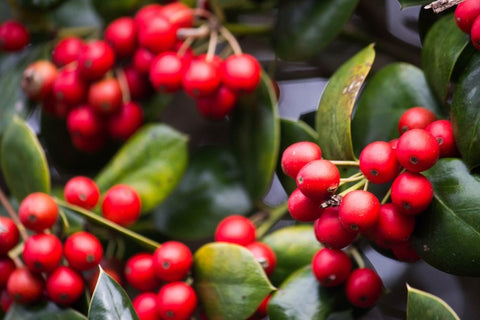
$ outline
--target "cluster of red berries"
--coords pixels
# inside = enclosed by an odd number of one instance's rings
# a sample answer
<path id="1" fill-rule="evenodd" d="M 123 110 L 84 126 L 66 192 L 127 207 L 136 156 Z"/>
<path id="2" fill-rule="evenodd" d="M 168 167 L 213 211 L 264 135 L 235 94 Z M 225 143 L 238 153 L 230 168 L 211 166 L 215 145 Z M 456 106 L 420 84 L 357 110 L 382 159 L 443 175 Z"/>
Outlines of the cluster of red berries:
<path id="1" fill-rule="evenodd" d="M 15 20 L 7 20 L 0 24 L 0 50 L 7 52 L 16 52 L 21 50 L 29 44 L 30 40 L 30 35 L 28 29 L 21 23 Z"/>
<path id="2" fill-rule="evenodd" d="M 467 0 L 458 4 L 454 12 L 455 21 L 459 29 L 465 33 L 470 35 L 471 42 L 476 49 L 480 50 L 480 19 L 477 19 L 480 14 L 480 0 Z"/>

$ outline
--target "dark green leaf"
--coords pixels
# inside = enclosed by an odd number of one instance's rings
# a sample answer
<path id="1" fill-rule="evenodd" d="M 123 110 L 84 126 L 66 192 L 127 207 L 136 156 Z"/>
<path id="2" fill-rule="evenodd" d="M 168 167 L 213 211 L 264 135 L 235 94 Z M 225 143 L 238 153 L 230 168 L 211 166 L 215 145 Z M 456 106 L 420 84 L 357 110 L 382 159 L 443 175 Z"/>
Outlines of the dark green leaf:
<path id="1" fill-rule="evenodd" d="M 192 155 L 187 169 L 180 183 L 173 193 L 155 210 L 155 223 L 158 230 L 164 234 L 177 239 L 185 239 L 189 240 L 200 239 L 213 236 L 217 224 L 225 217 L 234 214 L 246 214 L 253 207 L 242 180 L 242 172 L 235 158 L 230 150 L 218 147 L 203 149 Z"/>
<path id="2" fill-rule="evenodd" d="M 416 251 L 422 259 L 436 268 L 452 274 L 470 276 L 480 276 L 480 247 L 471 244 L 480 242 L 480 198 L 477 193 L 480 188 L 480 179 L 476 176 L 470 174 L 465 164 L 459 159 L 440 159 L 434 167 L 425 172 L 434 187 L 434 198 L 429 208 L 417 216 L 415 232 L 412 236 L 412 242 Z"/>
<path id="3" fill-rule="evenodd" d="M 1 162 L 1 166 L 5 180 L 11 193 L 19 202 L 30 193 L 35 192 L 39 192 L 50 193 L 50 173 L 44 151 L 33 131 L 27 125 L 20 117 L 14 116 L 11 120 L 10 124 L 6 129 L 0 146 Z"/>
<path id="4" fill-rule="evenodd" d="M 187 137 L 167 125 L 159 124 L 151 124 L 143 127 L 134 134 L 123 146 L 95 179 L 101 191 L 104 192 L 113 185 L 121 183 L 129 185 L 136 189 L 141 198 L 143 213 L 151 210 L 161 202 L 171 193 L 181 179 L 187 164 Z"/>
<path id="5" fill-rule="evenodd" d="M 93 6 L 98 13 L 104 20 L 108 22 L 120 16 L 126 15 L 130 15 L 142 6 L 152 2 L 154 2 L 150 0 L 92 0 L 91 2 Z"/>
<path id="6" fill-rule="evenodd" d="M 438 100 L 443 101 L 447 98 L 448 88 L 454 67 L 462 52 L 470 41 L 468 36 L 459 29 L 452 14 L 444 17 L 432 26 L 426 37 L 423 45 L 422 54 L 422 64 L 425 76 Z"/>
<path id="7" fill-rule="evenodd" d="M 129 298 L 123 288 L 105 272 L 100 268 L 100 272 L 95 289 L 92 296 L 89 308 L 88 315 L 88 320 L 116 320 L 120 319 L 125 320 L 139 320 L 138 316 L 135 311 Z"/>
<path id="8" fill-rule="evenodd" d="M 297 225 L 288 227 L 282 228 L 264 237 L 262 241 L 270 246 L 276 254 L 277 260 L 277 265 L 271 277 L 272 282 L 276 285 L 278 285 L 284 281 L 290 274 L 304 266 L 310 264 L 313 257 L 318 250 L 322 247 L 315 237 L 312 225 Z"/>
<path id="9" fill-rule="evenodd" d="M 40 303 L 29 306 L 25 306 L 17 304 L 13 304 L 9 309 L 4 320 L 86 320 L 87 317 L 75 310 L 67 308 L 61 308 L 51 301 L 47 303 Z"/>
<path id="10" fill-rule="evenodd" d="M 323 93 L 317 110 L 315 123 L 317 132 L 319 133 L 319 141 L 322 152 L 322 157 L 334 160 L 351 160 L 355 159 L 352 143 L 351 128 L 351 120 L 356 98 L 372 66 L 375 56 L 375 52 L 372 44 L 358 53 L 339 68 L 330 79 Z"/>
<path id="11" fill-rule="evenodd" d="M 426 292 L 411 287 L 407 285 L 408 294 L 407 299 L 407 320 L 434 320 L 438 319 L 447 320 L 458 320 L 460 319 L 451 307 L 438 297 Z"/>
<path id="12" fill-rule="evenodd" d="M 357 155 L 368 143 L 379 140 L 387 141 L 398 137 L 398 121 L 402 113 L 409 108 L 416 106 L 423 106 L 435 112 L 437 116 L 441 116 L 442 112 L 439 106 L 429 88 L 422 70 L 412 65 L 405 63 L 395 63 L 387 66 L 375 74 L 367 83 L 359 99 L 352 123 L 352 135 L 354 147 Z"/>
<path id="13" fill-rule="evenodd" d="M 243 175 L 247 189 L 252 199 L 255 200 L 261 199 L 265 194 L 270 186 L 276 166 L 280 140 L 280 127 L 277 106 L 277 100 L 270 80 L 267 75 L 263 73 L 262 80 L 255 93 L 242 97 L 235 109 L 232 119 L 232 137 L 234 149 L 239 160 L 240 167 L 244 169 Z"/>
<path id="14" fill-rule="evenodd" d="M 51 12 L 53 19 L 57 25 L 64 27 L 62 28 L 75 27 L 85 27 L 85 30 L 78 29 L 77 32 L 82 31 L 82 35 L 88 35 L 92 36 L 94 32 L 99 30 L 102 25 L 102 20 L 94 9 L 90 0 L 67 0 L 57 9 Z"/>
<path id="15" fill-rule="evenodd" d="M 270 283 L 261 266 L 247 249 L 238 245 L 220 242 L 215 242 L 204 245 L 194 254 L 194 283 L 196 291 L 209 319 L 217 319 L 232 320 L 245 319 L 252 315 L 263 300 L 274 288 Z"/>
<path id="16" fill-rule="evenodd" d="M 66 0 L 15 0 L 16 4 L 21 7 L 32 10 L 44 10 L 51 9 L 61 4 L 61 3 L 65 1 Z"/>
<path id="17" fill-rule="evenodd" d="M 303 0 L 297 1 L 281 0 L 279 3 L 277 16 L 273 34 L 273 44 L 276 54 L 283 59 L 288 60 L 303 60 L 311 58 L 318 53 L 335 39 L 351 16 L 359 0 Z"/>
<path id="18" fill-rule="evenodd" d="M 404 7 L 405 7 L 421 5 L 425 5 L 430 3 L 434 1 L 432 0 L 398 0 L 398 1 L 404 9 Z"/>

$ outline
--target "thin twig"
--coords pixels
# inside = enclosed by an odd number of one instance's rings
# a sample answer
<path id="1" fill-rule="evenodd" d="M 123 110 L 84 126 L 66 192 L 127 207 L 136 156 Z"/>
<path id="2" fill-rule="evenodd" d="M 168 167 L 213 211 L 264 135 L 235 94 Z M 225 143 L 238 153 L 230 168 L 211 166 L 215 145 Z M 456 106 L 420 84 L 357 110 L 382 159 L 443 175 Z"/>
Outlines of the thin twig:
<path id="1" fill-rule="evenodd" d="M 435 13 L 439 13 L 452 7 L 466 0 L 438 0 L 429 4 L 424 7 L 426 9 L 432 9 Z"/>
<path id="2" fill-rule="evenodd" d="M 0 201 L 10 217 L 16 225 L 23 240 L 26 240 L 28 237 L 26 230 L 20 221 L 17 214 L 11 205 L 5 194 L 1 188 L 0 189 Z"/>

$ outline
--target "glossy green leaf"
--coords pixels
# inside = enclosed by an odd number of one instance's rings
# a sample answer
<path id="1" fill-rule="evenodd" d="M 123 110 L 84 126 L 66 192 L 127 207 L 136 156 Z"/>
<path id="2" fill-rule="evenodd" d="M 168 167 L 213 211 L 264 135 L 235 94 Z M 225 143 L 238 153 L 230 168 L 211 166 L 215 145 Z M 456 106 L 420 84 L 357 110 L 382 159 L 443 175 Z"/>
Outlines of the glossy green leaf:
<path id="1" fill-rule="evenodd" d="M 2 139 L 0 148 L 1 160 L 1 167 L 6 182 L 9 189 L 12 194 L 19 202 L 29 194 L 33 192 L 41 192 L 50 193 L 50 174 L 45 154 L 43 149 L 34 133 L 20 117 L 14 116 L 5 131 Z"/>
<path id="2" fill-rule="evenodd" d="M 232 117 L 232 143 L 237 156 L 239 160 L 239 164 L 244 170 L 243 175 L 246 186 L 251 198 L 255 200 L 261 199 L 265 194 L 270 186 L 276 166 L 280 140 L 280 127 L 277 106 L 277 99 L 270 80 L 264 71 L 260 85 L 255 92 L 240 99 Z"/>
<path id="3" fill-rule="evenodd" d="M 373 45 L 369 45 L 346 62 L 332 75 L 323 93 L 317 110 L 315 122 L 316 130 L 319 135 L 319 141 L 322 152 L 322 157 L 334 160 L 351 160 L 356 159 L 353 150 L 351 132 L 351 120 L 353 111 L 357 96 L 372 66 L 375 56 Z"/>
<path id="4" fill-rule="evenodd" d="M 139 319 L 126 292 L 124 290 L 118 283 L 100 268 L 100 272 L 95 289 L 92 295 L 88 312 L 88 320 L 116 320 L 120 319 L 125 320 L 137 320 Z"/>
<path id="5" fill-rule="evenodd" d="M 113 185 L 122 183 L 132 186 L 139 193 L 142 203 L 142 211 L 146 212 L 153 209 L 171 193 L 181 179 L 187 164 L 187 137 L 169 126 L 162 124 L 151 124 L 143 127 L 132 136 L 98 175 L 95 179 L 101 191 L 104 192 Z"/>
<path id="6" fill-rule="evenodd" d="M 472 170 L 480 165 L 480 148 L 477 147 L 480 140 L 479 129 L 480 131 L 480 112 L 478 112 L 478 108 L 480 101 L 480 94 L 477 83 L 480 81 L 480 54 L 477 53 L 471 57 L 470 61 L 455 87 L 452 99 L 451 108 L 451 116 L 452 126 L 456 139 L 457 146 L 467 166 Z"/>
<path id="7" fill-rule="evenodd" d="M 304 122 L 300 120 L 295 121 L 288 119 L 281 119 L 280 123 L 281 127 L 281 134 L 279 155 L 277 167 L 276 172 L 279 179 L 286 192 L 289 194 L 295 190 L 297 186 L 294 179 L 284 174 L 281 167 L 281 156 L 286 148 L 292 144 L 297 142 L 304 141 L 309 141 L 314 142 L 318 144 L 318 133 L 314 129 Z"/>
<path id="8" fill-rule="evenodd" d="M 279 286 L 290 274 L 304 266 L 310 264 L 313 257 L 317 251 L 321 249 L 321 244 L 316 240 L 312 225 L 297 225 L 279 229 L 265 236 L 261 241 L 270 246 L 275 252 L 277 259 L 277 264 L 271 277 L 272 283 Z"/>
<path id="9" fill-rule="evenodd" d="M 242 180 L 242 171 L 239 167 L 237 160 L 229 149 L 217 147 L 209 147 L 201 150 L 192 155 L 187 169 L 179 185 L 169 197 L 159 206 L 155 210 L 155 223 L 157 230 L 166 235 L 178 239 L 190 240 L 206 238 L 213 236 L 217 224 L 225 217 L 234 214 L 246 214 L 251 210 L 252 205 Z"/>
<path id="10" fill-rule="evenodd" d="M 338 308 L 339 301 L 342 301 L 344 287 L 340 287 L 328 288 L 321 286 L 313 274 L 309 264 L 293 274 L 283 283 L 272 297 L 268 306 L 268 314 L 270 319 L 275 320 L 302 320 L 300 319 L 322 320 L 327 319 L 330 314 Z"/>
<path id="11" fill-rule="evenodd" d="M 303 0 L 297 1 L 281 0 L 279 3 L 277 16 L 273 34 L 273 46 L 276 53 L 280 58 L 287 60 L 305 60 L 311 58 L 332 42 L 338 35 L 341 31 L 343 27 L 350 18 L 359 0 Z"/>
<path id="12" fill-rule="evenodd" d="M 403 7 L 415 6 L 420 5 L 425 5 L 430 3 L 434 1 L 432 0 L 398 0 L 398 1 L 401 5 Z"/>
<path id="13" fill-rule="evenodd" d="M 214 242 L 202 246 L 194 255 L 194 283 L 195 289 L 209 319 L 216 320 L 220 319 L 231 320 L 246 319 L 253 313 L 263 300 L 274 288 L 270 283 L 261 266 L 247 249 L 238 245 L 221 242 Z"/>
<path id="14" fill-rule="evenodd" d="M 446 320 L 460 320 L 460 319 L 451 307 L 438 297 L 407 285 L 408 294 L 407 299 L 407 320 L 435 320 L 439 319 Z"/>
<path id="15" fill-rule="evenodd" d="M 13 304 L 9 309 L 4 319 L 5 320 L 86 320 L 87 317 L 75 310 L 68 308 L 61 308 L 51 301 L 47 303 L 39 303 L 29 306 L 25 306 L 18 304 Z"/>
<path id="16" fill-rule="evenodd" d="M 387 141 L 398 137 L 398 121 L 402 113 L 409 108 L 416 106 L 423 106 L 435 112 L 437 116 L 441 116 L 443 112 L 429 88 L 422 70 L 412 65 L 405 63 L 393 63 L 383 68 L 369 79 L 359 99 L 352 123 L 352 137 L 355 150 L 357 155 L 369 143 L 378 140 Z"/>
<path id="17" fill-rule="evenodd" d="M 436 96 L 439 101 L 444 101 L 447 97 L 448 90 L 450 81 L 454 67 L 463 50 L 470 41 L 468 36 L 459 29 L 452 14 L 444 17 L 437 22 L 433 26 L 427 34 L 422 49 L 422 66 L 427 80 Z M 442 38 L 442 42 L 437 40 Z"/>
<path id="18" fill-rule="evenodd" d="M 465 164 L 459 159 L 440 159 L 434 167 L 425 172 L 434 187 L 434 197 L 429 209 L 416 216 L 416 227 L 412 237 L 412 243 L 416 251 L 423 260 L 440 270 L 457 275 L 474 276 L 480 276 L 480 247 L 473 244 L 480 242 L 480 198 L 478 194 L 480 187 L 480 178 L 470 174 Z"/>

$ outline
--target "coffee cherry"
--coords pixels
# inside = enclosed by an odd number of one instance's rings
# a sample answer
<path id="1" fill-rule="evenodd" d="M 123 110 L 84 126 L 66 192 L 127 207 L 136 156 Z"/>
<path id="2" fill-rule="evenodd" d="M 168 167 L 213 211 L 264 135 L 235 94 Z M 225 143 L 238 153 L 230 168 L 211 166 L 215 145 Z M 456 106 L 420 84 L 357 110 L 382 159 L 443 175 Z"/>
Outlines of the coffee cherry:
<path id="1" fill-rule="evenodd" d="M 387 241 L 393 243 L 403 242 L 408 240 L 414 229 L 415 225 L 415 220 L 413 216 L 406 215 L 402 213 L 398 207 L 391 203 L 388 203 L 381 205 L 379 215 L 376 227 L 383 238 Z"/>
<path id="2" fill-rule="evenodd" d="M 43 230 L 51 228 L 57 220 L 59 215 L 59 210 L 57 204 L 50 195 L 40 192 L 32 193 L 22 200 L 19 209 L 19 218 L 22 224 L 28 229 L 37 232 L 42 232 Z"/>
<path id="3" fill-rule="evenodd" d="M 20 234 L 18 228 L 13 220 L 7 217 L 0 216 L 0 255 L 5 255 L 19 243 Z"/>
<path id="4" fill-rule="evenodd" d="M 127 261 L 125 265 L 124 274 L 125 278 L 130 285 L 134 288 L 140 291 L 151 291 L 156 289 L 160 284 L 160 279 L 156 275 L 156 269 L 154 264 L 153 255 L 145 252 L 141 252 L 134 255 L 130 257 Z"/>
<path id="5" fill-rule="evenodd" d="M 435 114 L 430 110 L 424 107 L 419 106 L 413 107 L 405 111 L 401 116 L 398 122 L 398 130 L 401 135 L 408 130 L 415 129 L 415 128 L 424 129 L 426 128 L 426 126 L 437 119 Z"/>
<path id="6" fill-rule="evenodd" d="M 158 54 L 170 50 L 172 50 L 177 40 L 176 35 L 177 29 L 168 19 L 163 16 L 152 16 L 152 17 L 143 22 L 141 26 L 139 26 L 138 31 L 138 38 L 140 46 L 144 47 L 155 54 Z"/>
<path id="7" fill-rule="evenodd" d="M 436 138 L 439 145 L 440 151 L 440 157 L 454 157 L 459 155 L 459 152 L 457 148 L 450 120 L 436 120 L 428 125 L 425 130 L 430 133 Z"/>
<path id="8" fill-rule="evenodd" d="M 341 249 L 349 245 L 354 241 L 357 236 L 358 232 L 345 228 L 342 224 L 339 218 L 338 213 L 338 207 L 327 207 L 324 211 L 320 217 L 315 221 L 314 226 L 314 233 L 317 240 L 325 246 L 334 249 Z"/>
<path id="9" fill-rule="evenodd" d="M 141 201 L 140 197 L 135 189 L 127 185 L 121 184 L 117 184 L 110 188 L 105 194 L 102 203 L 102 215 L 107 219 L 123 226 L 127 226 L 131 225 L 137 221 L 141 212 Z"/>
<path id="10" fill-rule="evenodd" d="M 64 197 L 67 202 L 75 205 L 79 206 L 88 210 L 93 209 L 97 204 L 99 200 L 100 196 L 100 191 L 98 187 L 95 182 L 91 179 L 85 176 L 75 176 L 68 181 L 65 185 L 64 190 Z"/>
<path id="11" fill-rule="evenodd" d="M 14 262 L 10 257 L 6 256 L 1 256 L 0 259 L 0 288 L 4 288 L 6 286 L 8 279 L 10 275 L 16 268 L 16 266 Z"/>
<path id="12" fill-rule="evenodd" d="M 170 93 L 178 91 L 181 87 L 184 67 L 181 57 L 179 57 L 177 53 L 173 52 L 163 52 L 156 57 L 151 64 L 149 74 L 150 80 L 153 86 L 157 91 L 162 92 Z"/>
<path id="13" fill-rule="evenodd" d="M 191 61 L 191 62 L 184 72 L 182 80 L 182 85 L 185 92 L 191 97 L 196 98 L 213 94 L 218 88 L 221 82 L 220 71 L 218 63 L 215 59 L 209 60 L 199 57 Z"/>
<path id="14" fill-rule="evenodd" d="M 344 227 L 354 231 L 358 230 L 362 232 L 372 228 L 377 223 L 380 207 L 380 203 L 377 197 L 369 191 L 359 190 L 355 190 L 346 194 L 342 199 L 339 209 L 339 218 Z"/>
<path id="15" fill-rule="evenodd" d="M 137 32 L 136 25 L 133 18 L 129 17 L 121 17 L 114 20 L 109 24 L 105 30 L 104 34 L 104 38 L 107 43 L 111 46 L 117 57 L 123 58 L 132 56 L 136 49 L 137 45 Z"/>
<path id="16" fill-rule="evenodd" d="M 157 313 L 157 294 L 150 292 L 144 292 L 136 296 L 132 303 L 134 309 L 138 316 L 140 320 L 159 320 L 160 316 Z"/>
<path id="17" fill-rule="evenodd" d="M 460 30 L 461 30 L 465 33 L 470 34 L 473 24 L 475 20 L 480 14 L 480 1 L 474 0 L 467 0 L 459 3 L 455 9 L 454 13 L 455 21 Z"/>
<path id="18" fill-rule="evenodd" d="M 107 132 L 110 137 L 116 140 L 125 141 L 131 136 L 142 126 L 143 122 L 143 111 L 142 107 L 138 104 L 134 102 L 130 101 L 121 105 L 120 109 L 114 114 L 108 117 L 107 122 Z"/>
<path id="19" fill-rule="evenodd" d="M 345 291 L 347 298 L 352 305 L 362 308 L 368 308 L 374 306 L 381 296 L 383 283 L 381 279 L 374 270 L 367 268 L 359 268 L 352 271 L 346 282 Z"/>
<path id="20" fill-rule="evenodd" d="M 80 78 L 79 73 L 77 68 L 73 66 L 68 66 L 60 70 L 52 85 L 52 89 L 56 102 L 63 103 L 68 106 L 74 106 L 78 105 L 82 103 L 86 100 L 87 89 L 87 85 L 85 84 L 84 80 Z"/>
<path id="21" fill-rule="evenodd" d="M 300 169 L 308 163 L 312 161 L 321 159 L 322 153 L 320 147 L 315 143 L 308 141 L 300 141 L 292 144 L 285 149 L 282 154 L 281 161 L 281 167 L 284 173 L 290 177 L 295 179 Z"/>
<path id="22" fill-rule="evenodd" d="M 32 235 L 25 241 L 22 256 L 26 266 L 33 272 L 51 272 L 59 266 L 63 256 L 63 250 L 61 241 L 53 234 L 39 233 L 41 234 Z"/>
<path id="23" fill-rule="evenodd" d="M 88 104 L 99 114 L 108 115 L 113 114 L 119 110 L 122 103 L 122 91 L 119 82 L 114 78 L 106 78 L 91 84 L 88 91 Z"/>
<path id="24" fill-rule="evenodd" d="M 243 54 L 234 54 L 225 59 L 222 65 L 222 71 L 221 71 L 223 83 L 235 92 L 244 93 L 249 93 L 255 90 L 260 82 L 262 69 L 257 59 L 249 54 L 241 53 Z"/>
<path id="25" fill-rule="evenodd" d="M 11 52 L 19 51 L 26 47 L 30 40 L 30 36 L 29 32 L 25 26 L 21 23 L 17 21 L 13 20 L 5 20 L 0 26 L 0 50 Z"/>
<path id="26" fill-rule="evenodd" d="M 165 284 L 159 291 L 157 295 L 157 312 L 162 319 L 183 320 L 189 320 L 197 306 L 198 301 L 196 293 L 191 286 L 183 282 L 170 282 L 172 283 Z"/>
<path id="27" fill-rule="evenodd" d="M 314 256 L 311 263 L 313 273 L 322 286 L 329 287 L 337 286 L 343 283 L 348 277 L 352 268 L 352 263 L 349 257 L 344 251 L 326 248 L 321 248 Z"/>
<path id="28" fill-rule="evenodd" d="M 336 192 L 340 182 L 340 174 L 337 167 L 330 161 L 323 159 L 315 160 L 308 163 L 300 169 L 296 177 L 297 185 L 304 195 L 318 201 L 323 201 L 327 199 Z"/>
<path id="29" fill-rule="evenodd" d="M 55 46 L 52 53 L 52 61 L 59 67 L 61 67 L 71 63 L 77 61 L 78 56 L 81 49 L 84 43 L 82 39 L 74 36 L 70 36 L 60 40 Z"/>
<path id="30" fill-rule="evenodd" d="M 304 222 L 312 222 L 319 218 L 325 210 L 321 207 L 322 201 L 316 201 L 304 195 L 301 190 L 297 188 L 291 194 L 288 199 L 288 209 L 291 217 L 297 221 Z"/>
<path id="31" fill-rule="evenodd" d="M 157 277 L 162 280 L 171 282 L 174 281 L 179 281 L 185 278 L 189 272 L 193 264 L 193 258 L 192 253 L 186 245 L 177 241 L 167 241 L 157 248 L 153 254 L 153 262 Z"/>
<path id="32" fill-rule="evenodd" d="M 24 305 L 31 304 L 37 301 L 42 297 L 45 284 L 41 274 L 31 272 L 28 268 L 24 267 L 20 267 L 13 271 L 8 279 L 7 284 L 7 289 L 8 293 L 12 298 L 15 302 Z"/>
<path id="33" fill-rule="evenodd" d="M 425 210 L 430 204 L 433 198 L 433 188 L 431 183 L 425 176 L 420 173 L 402 172 L 394 181 L 391 188 L 391 197 L 393 204 L 399 208 L 403 214 L 414 215 L 418 214 Z"/>
<path id="34" fill-rule="evenodd" d="M 252 221 L 247 218 L 243 216 L 237 215 L 232 215 L 225 218 L 218 224 L 216 228 L 214 237 L 215 241 L 219 241 L 233 243 L 244 246 L 248 245 L 256 240 L 256 228 Z"/>
<path id="35" fill-rule="evenodd" d="M 220 85 L 218 89 L 211 95 L 199 97 L 196 99 L 196 103 L 197 109 L 201 115 L 208 119 L 215 120 L 220 120 L 224 118 L 231 113 L 236 104 L 237 100 L 237 94 L 232 91 L 224 85 Z"/>
<path id="36" fill-rule="evenodd" d="M 22 91 L 27 95 L 29 99 L 36 101 L 41 101 L 53 94 L 53 83 L 58 73 L 56 66 L 48 60 L 37 60 L 29 65 L 24 71 L 21 83 Z"/>
<path id="37" fill-rule="evenodd" d="M 435 137 L 424 129 L 411 129 L 400 136 L 396 150 L 397 159 L 402 166 L 409 171 L 414 172 L 420 172 L 428 169 L 434 165 L 439 158 L 440 150 L 438 143 Z"/>
<path id="38" fill-rule="evenodd" d="M 93 81 L 101 79 L 113 66 L 115 62 L 115 53 L 108 43 L 102 40 L 94 40 L 84 44 L 81 49 L 77 58 L 79 74 L 81 78 L 87 81 Z"/>
<path id="39" fill-rule="evenodd" d="M 151 68 L 151 66 L 156 57 L 156 54 L 145 48 L 138 48 L 135 52 L 133 58 L 133 65 L 136 70 L 142 74 L 148 76 Z"/>
<path id="40" fill-rule="evenodd" d="M 256 241 L 246 246 L 247 249 L 252 253 L 256 260 L 261 265 L 265 272 L 267 276 L 271 276 L 275 269 L 277 261 L 276 255 L 272 248 L 263 242 Z"/>
<path id="41" fill-rule="evenodd" d="M 374 141 L 366 146 L 361 152 L 359 158 L 359 167 L 362 172 L 369 181 L 375 183 L 380 184 L 388 182 L 394 179 L 394 177 L 398 174 L 400 166 L 396 158 L 396 153 L 388 142 L 380 141 Z"/>
<path id="42" fill-rule="evenodd" d="M 64 255 L 70 266 L 76 270 L 81 271 L 90 269 L 98 265 L 103 256 L 103 249 L 99 240 L 91 233 L 84 231 L 78 231 L 67 238 L 64 244 Z"/>
<path id="43" fill-rule="evenodd" d="M 49 298 L 50 299 L 57 304 L 63 306 L 69 306 L 80 298 L 84 291 L 84 284 L 83 279 L 77 271 L 66 266 L 60 266 L 48 275 L 46 282 L 46 291 Z"/>

